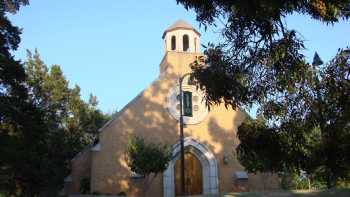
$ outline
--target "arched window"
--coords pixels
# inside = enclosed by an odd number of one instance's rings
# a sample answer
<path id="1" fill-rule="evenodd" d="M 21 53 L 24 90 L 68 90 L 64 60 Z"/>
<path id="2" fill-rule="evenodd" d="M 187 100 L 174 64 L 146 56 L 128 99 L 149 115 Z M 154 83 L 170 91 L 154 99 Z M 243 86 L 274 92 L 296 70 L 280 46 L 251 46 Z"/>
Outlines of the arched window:
<path id="1" fill-rule="evenodd" d="M 173 36 L 171 38 L 171 50 L 176 50 L 176 38 L 177 37 Z"/>
<path id="2" fill-rule="evenodd" d="M 185 34 L 183 37 L 183 51 L 188 51 L 189 49 L 189 39 L 188 35 Z"/>
<path id="3" fill-rule="evenodd" d="M 192 117 L 192 92 L 188 91 L 184 91 L 183 94 L 183 106 L 184 114 L 182 115 Z"/>

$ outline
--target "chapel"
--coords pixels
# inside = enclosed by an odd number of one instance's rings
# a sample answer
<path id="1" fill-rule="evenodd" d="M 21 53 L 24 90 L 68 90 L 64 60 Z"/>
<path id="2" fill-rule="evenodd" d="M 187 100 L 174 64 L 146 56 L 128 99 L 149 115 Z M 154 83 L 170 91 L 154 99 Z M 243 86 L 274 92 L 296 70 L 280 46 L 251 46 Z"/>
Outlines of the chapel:
<path id="1" fill-rule="evenodd" d="M 90 192 L 95 193 L 116 195 L 122 192 L 130 196 L 141 196 L 142 177 L 132 172 L 127 165 L 125 158 L 126 145 L 130 134 L 142 137 L 147 141 L 171 144 L 173 157 L 166 170 L 155 178 L 148 192 L 148 196 L 173 197 L 180 195 L 180 166 L 179 119 L 180 107 L 179 78 L 191 72 L 190 65 L 197 57 L 202 55 L 200 48 L 200 32 L 183 20 L 178 20 L 164 31 L 162 37 L 164 45 L 164 54 L 159 66 L 159 74 L 154 81 L 150 84 L 132 100 L 99 130 L 99 142 L 87 147 L 71 161 L 71 173 L 65 180 L 64 193 L 69 194 L 79 194 L 83 178 L 88 181 Z M 279 187 L 278 177 L 271 174 L 249 174 L 239 162 L 235 150 L 239 142 L 237 135 L 237 128 L 244 120 L 247 114 L 240 110 L 233 110 L 222 105 L 211 107 L 210 112 L 203 99 L 204 93 L 191 83 L 188 76 L 182 81 L 183 97 L 185 164 L 185 180 L 186 186 L 185 190 L 188 195 L 211 194 L 245 191 L 258 191 L 275 189 Z"/>

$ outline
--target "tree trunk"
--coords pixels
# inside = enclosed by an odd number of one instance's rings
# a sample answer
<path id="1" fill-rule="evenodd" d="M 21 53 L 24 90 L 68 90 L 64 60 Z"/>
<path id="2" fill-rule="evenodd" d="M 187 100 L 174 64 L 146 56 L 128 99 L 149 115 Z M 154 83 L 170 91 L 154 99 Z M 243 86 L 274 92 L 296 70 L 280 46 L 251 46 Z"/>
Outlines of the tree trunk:
<path id="1" fill-rule="evenodd" d="M 327 189 L 330 189 L 334 187 L 335 183 L 335 181 L 333 177 L 332 172 L 329 172 L 328 176 L 327 177 L 326 183 L 327 185 Z"/>
<path id="2" fill-rule="evenodd" d="M 144 177 L 142 196 L 145 197 L 147 196 L 147 191 L 149 190 L 150 186 L 155 178 L 156 178 L 157 174 L 152 175 L 154 176 L 148 175 L 147 175 Z"/>
<path id="3" fill-rule="evenodd" d="M 144 178 L 142 192 L 142 196 L 145 197 L 146 197 L 147 190 L 148 186 L 146 185 L 148 185 L 148 181 L 149 175 L 146 175 Z"/>
<path id="4" fill-rule="evenodd" d="M 332 180 L 329 178 L 327 178 L 327 189 L 331 189 L 333 187 Z"/>
<path id="5" fill-rule="evenodd" d="M 331 182 L 328 177 L 327 180 L 327 189 L 330 189 L 332 187 Z"/>

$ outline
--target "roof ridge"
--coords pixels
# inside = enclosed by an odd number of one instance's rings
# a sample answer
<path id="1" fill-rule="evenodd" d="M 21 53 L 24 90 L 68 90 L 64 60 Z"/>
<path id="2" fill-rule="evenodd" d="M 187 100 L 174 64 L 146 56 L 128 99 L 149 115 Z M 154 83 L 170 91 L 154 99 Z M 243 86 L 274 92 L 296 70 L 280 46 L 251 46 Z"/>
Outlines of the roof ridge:
<path id="1" fill-rule="evenodd" d="M 186 29 L 195 31 L 200 37 L 200 33 L 190 24 L 186 21 L 182 19 L 178 19 L 178 20 L 167 28 L 164 32 L 162 38 L 164 38 L 166 33 L 170 31 L 172 31 L 178 29 Z"/>

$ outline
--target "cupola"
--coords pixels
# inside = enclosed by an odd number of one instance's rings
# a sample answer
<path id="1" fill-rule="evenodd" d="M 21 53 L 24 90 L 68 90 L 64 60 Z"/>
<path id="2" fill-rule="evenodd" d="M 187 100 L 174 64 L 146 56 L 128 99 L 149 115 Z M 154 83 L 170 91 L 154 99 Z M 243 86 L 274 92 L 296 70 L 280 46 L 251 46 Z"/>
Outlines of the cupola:
<path id="1" fill-rule="evenodd" d="M 165 30 L 162 37 L 164 40 L 164 46 L 165 52 L 172 51 L 180 52 L 195 53 L 199 53 L 200 43 L 200 33 L 188 23 L 182 20 L 179 20 Z"/>

